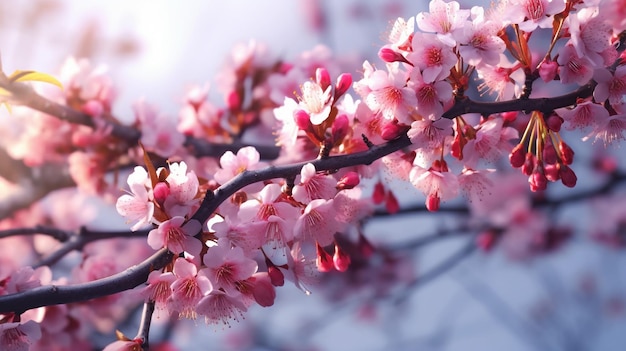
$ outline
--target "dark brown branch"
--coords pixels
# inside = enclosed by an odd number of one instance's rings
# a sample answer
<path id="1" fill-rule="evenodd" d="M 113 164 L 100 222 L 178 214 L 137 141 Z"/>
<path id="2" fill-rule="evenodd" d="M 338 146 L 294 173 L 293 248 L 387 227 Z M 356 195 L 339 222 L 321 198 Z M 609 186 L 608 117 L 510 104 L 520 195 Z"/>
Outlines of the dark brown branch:
<path id="1" fill-rule="evenodd" d="M 143 351 L 149 351 L 149 334 L 151 323 L 152 316 L 155 309 L 155 303 L 152 301 L 144 302 L 138 333 L 134 339 L 142 339 L 141 347 Z"/>
<path id="2" fill-rule="evenodd" d="M 64 286 L 60 285 L 49 285 L 40 287 L 20 293 L 7 295 L 0 297 L 0 313 L 6 313 L 11 312 L 22 313 L 27 310 L 39 307 L 53 305 L 85 301 L 96 298 L 110 295 L 131 289 L 141 284 L 146 282 L 148 276 L 151 271 L 162 268 L 173 258 L 173 254 L 166 249 L 161 249 L 143 262 L 111 276 L 90 282 Z"/>
<path id="3" fill-rule="evenodd" d="M 466 97 L 466 98 L 457 100 L 453 106 L 443 114 L 444 118 L 452 119 L 458 116 L 469 113 L 479 113 L 485 115 L 511 111 L 535 111 L 550 112 L 556 109 L 574 105 L 579 98 L 587 98 L 591 96 L 596 85 L 592 80 L 591 82 L 570 93 L 558 96 L 546 98 L 520 99 L 496 102 L 482 102 L 474 101 Z"/>

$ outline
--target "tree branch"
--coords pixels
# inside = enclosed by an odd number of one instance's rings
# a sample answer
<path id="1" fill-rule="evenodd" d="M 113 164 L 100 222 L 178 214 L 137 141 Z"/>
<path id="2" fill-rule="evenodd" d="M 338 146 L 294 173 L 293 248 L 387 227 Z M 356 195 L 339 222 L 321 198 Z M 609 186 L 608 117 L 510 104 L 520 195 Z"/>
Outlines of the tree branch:
<path id="1" fill-rule="evenodd" d="M 84 301 L 96 298 L 110 295 L 131 289 L 145 282 L 150 272 L 163 267 L 172 260 L 173 254 L 166 249 L 161 249 L 143 262 L 111 276 L 86 283 L 82 283 L 64 286 L 54 285 L 42 286 L 34 289 L 19 293 L 2 296 L 0 298 L 0 313 L 16 312 L 20 314 L 27 310 L 39 307 L 53 305 L 70 303 Z"/>

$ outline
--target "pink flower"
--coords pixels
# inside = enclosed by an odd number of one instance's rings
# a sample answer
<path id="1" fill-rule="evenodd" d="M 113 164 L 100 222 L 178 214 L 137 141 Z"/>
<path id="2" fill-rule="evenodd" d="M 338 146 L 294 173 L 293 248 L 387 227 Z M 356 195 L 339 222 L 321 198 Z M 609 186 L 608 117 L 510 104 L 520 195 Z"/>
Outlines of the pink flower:
<path id="1" fill-rule="evenodd" d="M 377 113 L 381 113 L 384 118 L 388 120 L 392 120 L 396 118 L 400 121 L 404 121 L 408 119 L 409 112 L 414 109 L 417 102 L 415 95 L 415 91 L 406 86 L 406 72 L 400 70 L 398 64 L 387 64 L 389 72 L 381 70 L 377 70 L 372 73 L 367 80 L 369 93 L 365 98 L 365 102 L 372 111 Z"/>
<path id="2" fill-rule="evenodd" d="M 164 247 L 176 254 L 185 251 L 195 256 L 199 254 L 202 248 L 202 243 L 193 236 L 198 234 L 201 228 L 201 224 L 196 220 L 191 220 L 183 225 L 185 221 L 185 217 L 176 216 L 160 224 L 157 228 L 150 231 L 148 235 L 147 242 L 153 249 L 157 250 Z"/>
<path id="3" fill-rule="evenodd" d="M 574 108 L 567 108 L 557 109 L 555 112 L 564 119 L 564 127 L 569 130 L 578 129 L 582 129 L 594 126 L 599 122 L 607 120 L 609 117 L 609 112 L 602 105 L 589 101 L 585 101 L 576 105 Z"/>
<path id="4" fill-rule="evenodd" d="M 396 19 L 387 39 L 391 45 L 391 48 L 396 49 L 401 49 L 406 46 L 411 44 L 410 39 L 414 32 L 415 22 L 414 18 L 410 17 L 407 21 L 403 18 L 400 17 Z"/>
<path id="5" fill-rule="evenodd" d="M 417 108 L 416 113 L 425 118 L 435 120 L 440 118 L 444 111 L 444 105 L 447 109 L 452 102 L 452 86 L 446 81 L 426 82 L 420 73 L 416 68 L 411 72 L 410 83 L 415 90 L 417 98 Z M 399 120 L 406 124 L 411 124 L 413 120 L 409 121 Z"/>
<path id="6" fill-rule="evenodd" d="M 467 198 L 469 202 L 481 201 L 484 196 L 491 194 L 491 190 L 493 187 L 493 181 L 487 176 L 491 173 L 495 172 L 495 169 L 477 170 L 464 168 L 458 178 L 460 188 Z"/>
<path id="7" fill-rule="evenodd" d="M 626 129 L 626 114 L 617 114 L 608 117 L 602 121 L 598 121 L 593 131 L 582 139 L 585 141 L 595 136 L 595 140 L 601 139 L 604 142 L 605 146 L 619 140 L 626 140 L 623 133 Z"/>
<path id="8" fill-rule="evenodd" d="M 0 324 L 0 349 L 7 351 L 28 351 L 33 343 L 41 338 L 41 329 L 38 323 L 37 323 L 32 320 L 22 324 L 18 323 L 6 323 Z"/>
<path id="9" fill-rule="evenodd" d="M 560 51 L 557 60 L 560 66 L 559 73 L 561 81 L 564 84 L 575 83 L 579 85 L 584 85 L 591 79 L 594 73 L 594 67 L 586 57 L 578 57 L 577 53 L 572 45 L 565 45 Z"/>
<path id="10" fill-rule="evenodd" d="M 141 132 L 141 141 L 144 146 L 149 149 L 164 157 L 170 157 L 182 146 L 185 139 L 183 135 L 176 130 L 176 120 L 164 114 L 157 112 L 155 108 L 147 103 L 143 99 L 134 104 L 134 110 Z"/>
<path id="11" fill-rule="evenodd" d="M 541 28 L 551 28 L 554 15 L 560 13 L 565 9 L 565 0 L 509 0 L 505 5 L 505 10 L 504 17 L 509 23 L 518 24 L 521 30 L 528 32 L 535 30 L 538 26 Z"/>
<path id="12" fill-rule="evenodd" d="M 22 292 L 33 289 L 42 285 L 42 280 L 44 284 L 50 282 L 52 277 L 52 274 L 48 266 L 43 266 L 33 270 L 32 267 L 27 266 L 25 267 L 20 267 L 8 277 L 4 290 L 5 294 L 10 294 Z"/>
<path id="13" fill-rule="evenodd" d="M 306 256 L 302 251 L 301 244 L 300 242 L 295 242 L 291 249 L 287 264 L 288 269 L 285 273 L 285 278 L 293 282 L 295 286 L 303 291 L 308 295 L 312 293 L 308 290 L 308 286 L 314 284 L 318 281 L 320 274 L 316 266 L 316 261 L 315 256 L 311 257 Z"/>
<path id="14" fill-rule="evenodd" d="M 147 286 L 141 290 L 141 295 L 148 300 L 155 301 L 155 306 L 158 310 L 162 310 L 166 308 L 166 303 L 172 294 L 171 285 L 176 280 L 176 276 L 171 272 L 152 271 L 149 275 L 147 281 Z"/>
<path id="15" fill-rule="evenodd" d="M 154 205 L 146 187 L 148 183 L 148 175 L 144 168 L 137 166 L 129 176 L 127 182 L 132 193 L 123 195 L 116 201 L 116 208 L 119 214 L 125 217 L 130 221 L 137 221 L 130 229 L 134 231 L 150 223 L 154 213 Z"/>
<path id="16" fill-rule="evenodd" d="M 299 130 L 294 117 L 296 111 L 300 110 L 298 103 L 293 99 L 285 97 L 282 105 L 273 110 L 275 118 L 282 124 L 277 140 L 277 145 L 281 146 L 290 147 L 295 146 Z"/>
<path id="17" fill-rule="evenodd" d="M 205 323 L 216 324 L 220 322 L 225 325 L 229 325 L 230 320 L 238 320 L 243 317 L 243 312 L 248 311 L 245 305 L 242 301 L 242 295 L 238 292 L 233 295 L 230 295 L 223 291 L 219 290 L 214 290 L 202 298 L 195 307 L 198 314 L 205 317 Z"/>
<path id="18" fill-rule="evenodd" d="M 497 65 L 500 59 L 500 56 L 506 48 L 504 41 L 497 35 L 503 25 L 493 20 L 486 20 L 484 16 L 484 8 L 475 6 L 471 9 L 472 17 L 471 25 L 466 25 L 463 31 L 459 33 L 459 53 L 466 63 L 475 66 L 482 64 Z"/>
<path id="19" fill-rule="evenodd" d="M 203 262 L 207 267 L 207 274 L 212 283 L 214 289 L 222 289 L 231 295 L 237 292 L 237 282 L 244 280 L 250 277 L 257 271 L 258 267 L 256 261 L 246 256 L 241 248 L 237 247 L 231 248 L 225 245 L 220 245 L 211 247 L 203 257 Z"/>
<path id="20" fill-rule="evenodd" d="M 427 196 L 427 200 L 432 199 L 438 201 L 444 201 L 457 197 L 459 192 L 459 184 L 457 176 L 447 171 L 441 170 L 436 170 L 437 167 L 433 167 L 426 169 L 416 166 L 411 171 L 409 176 L 411 184 Z"/>
<path id="21" fill-rule="evenodd" d="M 141 344 L 142 346 L 142 339 L 135 339 L 133 340 L 118 340 L 111 343 L 104 348 L 103 351 L 141 351 L 142 349 Z"/>
<path id="22" fill-rule="evenodd" d="M 199 186 L 199 181 L 194 171 L 187 172 L 187 166 L 184 161 L 179 163 L 171 163 L 169 166 L 170 173 L 166 179 L 166 181 L 169 186 L 169 193 L 164 202 L 164 208 L 167 214 L 171 216 L 189 216 L 201 200 L 197 198 Z"/>
<path id="23" fill-rule="evenodd" d="M 408 137 L 409 137 L 414 148 L 423 148 L 432 149 L 442 146 L 446 137 L 452 136 L 452 127 L 453 123 L 450 119 L 440 118 L 434 121 L 430 119 L 426 119 L 419 121 L 415 121 L 411 124 L 411 128 L 407 133 Z"/>
<path id="24" fill-rule="evenodd" d="M 213 288 L 211 282 L 207 276 L 208 271 L 205 269 L 198 270 L 195 264 L 183 258 L 177 258 L 174 264 L 173 273 L 177 278 L 171 285 L 172 294 L 166 303 L 171 311 L 178 312 L 181 317 L 196 319 L 196 314 L 195 307 L 202 297 L 211 292 Z"/>
<path id="25" fill-rule="evenodd" d="M 215 175 L 215 180 L 220 184 L 224 184 L 242 172 L 248 170 L 256 169 L 260 159 L 260 155 L 254 147 L 248 146 L 249 147 L 244 147 L 239 150 L 236 155 L 230 151 L 227 151 L 220 159 L 220 165 L 222 169 L 218 170 Z"/>
<path id="26" fill-rule="evenodd" d="M 315 167 L 310 163 L 309 163 L 302 167 L 300 178 L 300 183 L 294 186 L 292 197 L 297 201 L 306 204 L 315 199 L 330 199 L 334 197 L 337 192 L 336 188 L 336 181 L 330 175 L 320 174 L 316 173 Z"/>
<path id="27" fill-rule="evenodd" d="M 334 234 L 343 229 L 343 224 L 337 221 L 335 214 L 335 208 L 333 204 L 333 200 L 317 199 L 311 201 L 306 207 L 302 214 L 295 223 L 294 230 L 294 237 L 300 240 L 315 242 L 316 240 L 321 246 L 326 246 L 332 243 L 334 238 Z"/>
<path id="28" fill-rule="evenodd" d="M 332 99 L 332 86 L 328 86 L 324 90 L 317 82 L 307 81 L 301 87 L 300 107 L 309 114 L 311 123 L 315 125 L 320 125 L 327 119 L 331 111 Z"/>
<path id="29" fill-rule="evenodd" d="M 596 68 L 604 64 L 604 60 L 601 53 L 611 47 L 612 26 L 606 21 L 606 16 L 600 13 L 598 7 L 593 6 L 580 9 L 575 13 L 569 15 L 566 20 L 569 24 L 570 39 L 569 43 L 574 47 L 579 58 L 586 57 Z"/>
<path id="30" fill-rule="evenodd" d="M 476 70 L 479 78 L 483 81 L 478 87 L 481 92 L 486 91 L 489 93 L 496 93 L 496 100 L 507 100 L 512 98 L 519 93 L 525 77 L 523 72 L 519 69 L 513 70 L 513 66 L 504 55 L 500 55 L 500 62 L 495 66 L 484 64 L 477 67 Z"/>
<path id="31" fill-rule="evenodd" d="M 472 168 L 476 167 L 480 159 L 490 162 L 495 162 L 504 154 L 508 154 L 511 150 L 513 146 L 509 140 L 518 138 L 518 132 L 514 128 L 508 127 L 502 128 L 503 122 L 501 118 L 492 118 L 481 124 L 477 130 L 474 139 L 470 139 L 464 147 L 463 152 L 464 157 L 463 162 L 466 167 Z"/>
<path id="32" fill-rule="evenodd" d="M 419 28 L 425 32 L 432 32 L 437 33 L 440 40 L 447 45 L 453 47 L 456 43 L 454 36 L 455 32 L 464 27 L 469 14 L 469 10 L 460 10 L 460 6 L 458 2 L 454 1 L 446 2 L 442 0 L 432 0 L 429 4 L 429 9 L 430 13 L 426 12 L 421 12 L 417 14 L 415 18 Z M 417 46 L 413 45 L 414 51 Z"/>
<path id="33" fill-rule="evenodd" d="M 601 103 L 608 99 L 610 104 L 615 105 L 622 103 L 625 95 L 626 95 L 626 66 L 621 65 L 616 68 L 614 75 L 605 69 L 600 69 L 596 70 L 593 77 L 598 83 L 594 91 L 593 95 L 596 102 Z"/>
<path id="34" fill-rule="evenodd" d="M 257 222 L 243 222 L 235 215 L 230 216 L 226 215 L 222 221 L 217 221 L 211 226 L 211 230 L 215 232 L 215 236 L 219 239 L 221 239 L 229 245 L 240 247 L 246 252 L 257 250 L 262 246 L 265 241 L 264 231 L 266 227 L 266 223 L 261 221 Z"/>
<path id="35" fill-rule="evenodd" d="M 430 83 L 442 80 L 449 76 L 450 70 L 457 62 L 457 58 L 451 47 L 443 43 L 433 34 L 419 33 L 415 33 L 413 37 L 413 51 L 407 56 L 407 60 L 411 62 L 414 66 L 422 70 L 423 82 Z"/>

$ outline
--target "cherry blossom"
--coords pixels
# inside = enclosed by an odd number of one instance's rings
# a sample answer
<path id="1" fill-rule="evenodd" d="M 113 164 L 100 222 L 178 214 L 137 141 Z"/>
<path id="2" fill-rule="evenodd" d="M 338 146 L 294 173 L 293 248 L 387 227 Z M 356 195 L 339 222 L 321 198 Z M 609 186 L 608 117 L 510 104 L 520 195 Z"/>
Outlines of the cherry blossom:
<path id="1" fill-rule="evenodd" d="M 178 312 L 180 316 L 193 319 L 197 316 L 196 305 L 200 300 L 204 296 L 211 292 L 213 288 L 211 282 L 208 277 L 208 271 L 205 269 L 198 270 L 195 264 L 183 258 L 178 258 L 174 264 L 173 273 L 176 279 L 171 285 L 172 293 L 166 303 L 168 307 L 171 311 Z"/>
<path id="2" fill-rule="evenodd" d="M 41 330 L 39 325 L 33 321 L 29 321 L 23 324 L 17 323 L 4 323 L 0 324 L 0 346 L 2 346 L 3 350 L 12 351 L 28 351 L 31 345 L 41 337 Z"/>
<path id="3" fill-rule="evenodd" d="M 406 72 L 401 70 L 399 66 L 396 64 L 391 66 L 389 72 L 378 70 L 373 71 L 367 80 L 367 84 L 369 92 L 365 98 L 365 102 L 372 111 L 380 113 L 383 117 L 389 120 L 396 118 L 401 121 L 406 119 L 409 112 L 417 103 L 414 90 L 406 86 Z"/>
<path id="4" fill-rule="evenodd" d="M 146 187 L 148 176 L 146 170 L 142 167 L 137 166 L 128 178 L 127 181 L 132 194 L 125 194 L 118 198 L 116 205 L 117 211 L 123 216 L 127 217 L 129 221 L 137 221 L 130 229 L 134 231 L 150 223 L 154 213 L 154 204 L 151 200 L 151 195 Z"/>
<path id="5" fill-rule="evenodd" d="M 448 46 L 453 46 L 456 44 L 455 39 L 455 35 L 458 30 L 464 28 L 466 20 L 470 14 L 468 10 L 461 10 L 459 2 L 453 1 L 445 2 L 442 0 L 434 0 L 429 3 L 429 12 L 421 12 L 417 14 L 415 18 L 419 28 L 425 32 L 433 32 L 438 34 L 438 38 Z"/>
<path id="6" fill-rule="evenodd" d="M 253 170 L 259 165 L 260 156 L 258 152 L 254 147 L 249 146 L 240 149 L 236 155 L 228 150 L 220 159 L 220 163 L 221 169 L 215 173 L 215 179 L 218 183 L 223 184 L 227 182 L 240 173 L 246 170 Z"/>
<path id="7" fill-rule="evenodd" d="M 415 33 L 413 37 L 413 51 L 407 56 L 407 60 L 411 62 L 414 66 L 422 70 L 422 74 L 424 82 L 429 83 L 445 79 L 449 74 L 451 68 L 456 64 L 457 59 L 453 52 L 451 47 L 441 42 L 438 37 L 432 34 L 422 33 Z"/>
<path id="8" fill-rule="evenodd" d="M 200 231 L 201 227 L 200 223 L 196 220 L 191 220 L 186 223 L 184 217 L 177 216 L 159 224 L 158 228 L 151 230 L 148 235 L 148 243 L 154 250 L 166 247 L 171 251 L 178 254 L 184 251 L 188 252 L 195 256 L 200 253 L 202 246 L 201 242 L 193 237 Z"/>
<path id="9" fill-rule="evenodd" d="M 237 291 L 236 283 L 250 277 L 256 272 L 258 267 L 256 262 L 250 258 L 246 257 L 243 250 L 238 247 L 231 248 L 221 244 L 210 248 L 203 258 L 203 263 L 206 265 L 207 275 L 211 281 L 214 289 L 222 289 L 228 293 L 232 294 Z"/>
<path id="10" fill-rule="evenodd" d="M 300 176 L 300 183 L 295 186 L 293 190 L 293 198 L 297 201 L 304 203 L 308 203 L 315 199 L 330 199 L 334 197 L 337 192 L 335 188 L 337 183 L 332 177 L 322 174 L 316 173 L 315 167 L 310 163 L 303 166 Z"/>

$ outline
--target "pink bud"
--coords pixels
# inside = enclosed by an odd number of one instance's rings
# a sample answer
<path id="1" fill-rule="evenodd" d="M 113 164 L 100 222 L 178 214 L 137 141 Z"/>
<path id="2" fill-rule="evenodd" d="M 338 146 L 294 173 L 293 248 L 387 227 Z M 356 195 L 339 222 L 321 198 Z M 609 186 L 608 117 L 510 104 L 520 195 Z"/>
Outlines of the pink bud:
<path id="1" fill-rule="evenodd" d="M 310 120 L 310 116 L 306 111 L 302 110 L 298 110 L 294 113 L 294 117 L 296 124 L 300 130 L 302 130 L 306 131 L 310 129 L 312 125 Z"/>
<path id="2" fill-rule="evenodd" d="M 155 186 L 153 190 L 153 195 L 155 200 L 158 204 L 163 205 L 163 204 L 166 199 L 170 194 L 170 189 L 167 183 L 163 182 L 158 182 Z"/>
<path id="3" fill-rule="evenodd" d="M 280 269 L 275 266 L 274 264 L 268 266 L 268 274 L 270 278 L 271 282 L 274 286 L 283 286 L 284 284 L 284 276 Z"/>
<path id="4" fill-rule="evenodd" d="M 557 153 L 555 148 L 551 143 L 547 143 L 549 144 L 544 145 L 543 152 L 543 159 L 546 164 L 556 164 L 558 160 L 557 155 Z"/>
<path id="5" fill-rule="evenodd" d="M 539 163 L 536 168 L 529 177 L 530 190 L 534 192 L 546 190 L 547 186 L 548 179 L 546 178 L 543 166 Z"/>
<path id="6" fill-rule="evenodd" d="M 389 63 L 396 62 L 400 62 L 409 63 L 405 57 L 401 54 L 388 47 L 384 47 L 379 50 L 378 55 L 381 59 L 382 60 Z"/>
<path id="7" fill-rule="evenodd" d="M 99 117 L 103 114 L 104 108 L 101 102 L 97 100 L 88 100 L 81 108 L 82 112 L 93 117 Z"/>
<path id="8" fill-rule="evenodd" d="M 343 250 L 342 250 L 340 246 L 335 243 L 335 252 L 333 256 L 333 260 L 334 266 L 337 271 L 344 272 L 347 270 L 351 262 L 351 259 L 349 255 Z"/>
<path id="9" fill-rule="evenodd" d="M 440 206 L 440 199 L 437 194 L 429 194 L 426 199 L 426 208 L 431 212 L 435 212 L 439 210 Z"/>
<path id="10" fill-rule="evenodd" d="M 509 156 L 510 164 L 511 162 L 512 167 L 517 168 L 521 167 L 524 164 L 525 160 L 525 154 L 526 154 L 522 144 L 518 144 L 518 145 L 514 147 Z"/>
<path id="11" fill-rule="evenodd" d="M 534 170 L 537 162 L 535 156 L 531 153 L 526 153 L 524 162 L 522 166 L 522 173 L 528 176 L 530 176 Z"/>
<path id="12" fill-rule="evenodd" d="M 334 147 L 340 144 L 348 133 L 350 126 L 349 121 L 347 115 L 343 114 L 337 117 L 333 123 L 332 128 L 332 143 Z"/>
<path id="13" fill-rule="evenodd" d="M 563 118 L 555 114 L 551 114 L 546 120 L 546 124 L 549 129 L 555 132 L 559 132 L 564 121 Z"/>
<path id="14" fill-rule="evenodd" d="M 559 173 L 562 183 L 566 186 L 571 188 L 575 186 L 577 182 L 577 177 L 575 173 L 571 168 L 566 165 L 562 165 L 559 170 Z"/>
<path id="15" fill-rule="evenodd" d="M 252 291 L 252 294 L 255 300 L 260 306 L 265 307 L 273 306 L 276 295 L 275 289 L 271 282 L 271 280 L 267 273 L 263 272 L 253 274 L 254 283 Z"/>
<path id="16" fill-rule="evenodd" d="M 374 204 L 380 204 L 384 201 L 386 192 L 383 184 L 379 180 L 375 185 L 372 197 Z"/>
<path id="17" fill-rule="evenodd" d="M 351 87 L 352 83 L 352 78 L 351 74 L 347 73 L 343 73 L 337 78 L 337 82 L 335 88 L 335 100 L 336 100 L 341 96 L 347 92 L 347 90 Z"/>
<path id="18" fill-rule="evenodd" d="M 505 122 L 511 123 L 513 122 L 517 119 L 518 113 L 517 111 L 510 111 L 501 113 L 504 123 Z"/>
<path id="19" fill-rule="evenodd" d="M 318 67 L 320 68 L 317 68 L 315 73 L 316 77 L 316 82 L 319 84 L 323 91 L 325 91 L 328 86 L 330 86 L 331 82 L 330 76 L 328 70 L 322 67 Z"/>
<path id="20" fill-rule="evenodd" d="M 495 245 L 497 237 L 496 238 L 496 233 L 493 231 L 489 230 L 484 232 L 480 234 L 476 237 L 476 243 L 479 248 L 484 251 L 487 252 L 491 251 L 491 250 Z"/>
<path id="21" fill-rule="evenodd" d="M 561 159 L 564 164 L 568 165 L 572 164 L 574 155 L 574 152 L 572 148 L 567 144 L 561 140 L 558 145 L 561 156 Z"/>
<path id="22" fill-rule="evenodd" d="M 396 123 L 390 122 L 392 123 L 386 123 L 382 128 L 381 132 L 381 136 L 383 139 L 388 141 L 396 139 L 400 136 L 408 131 L 408 127 L 406 126 L 402 126 Z"/>
<path id="23" fill-rule="evenodd" d="M 544 169 L 546 177 L 548 180 L 554 182 L 560 179 L 559 170 L 559 166 L 556 164 L 546 164 Z"/>
<path id="24" fill-rule="evenodd" d="M 399 203 L 392 191 L 388 191 L 385 206 L 388 213 L 393 214 L 397 213 L 400 209 Z"/>
<path id="25" fill-rule="evenodd" d="M 357 186 L 360 182 L 360 178 L 358 174 L 358 173 L 351 171 L 347 173 L 338 181 L 336 188 L 339 190 L 342 190 L 351 189 Z"/>
<path id="26" fill-rule="evenodd" d="M 318 271 L 323 272 L 331 272 L 334 268 L 334 264 L 332 256 L 328 253 L 316 242 L 316 254 L 317 252 L 316 264 Z"/>
<path id="27" fill-rule="evenodd" d="M 231 91 L 227 96 L 227 102 L 226 100 L 227 105 L 230 110 L 239 110 L 241 105 L 241 99 L 239 95 L 236 91 Z"/>
<path id="28" fill-rule="evenodd" d="M 555 79 L 558 69 L 558 63 L 555 61 L 548 60 L 543 62 L 542 63 L 539 68 L 539 75 L 544 82 L 549 82 Z"/>

